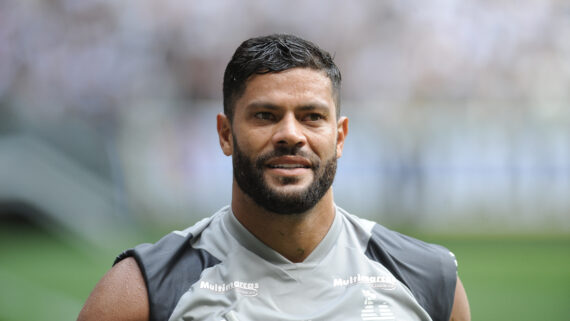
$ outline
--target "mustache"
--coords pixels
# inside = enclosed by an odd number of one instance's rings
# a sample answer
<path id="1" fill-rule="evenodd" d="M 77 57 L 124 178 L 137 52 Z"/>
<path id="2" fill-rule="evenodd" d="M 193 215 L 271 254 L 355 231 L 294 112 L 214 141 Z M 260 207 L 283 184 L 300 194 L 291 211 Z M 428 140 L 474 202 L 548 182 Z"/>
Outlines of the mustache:
<path id="1" fill-rule="evenodd" d="M 255 164 L 258 169 L 264 168 L 266 163 L 270 160 L 274 158 L 285 156 L 297 156 L 305 158 L 309 160 L 311 164 L 311 168 L 315 169 L 319 167 L 320 163 L 319 158 L 315 154 L 300 150 L 299 148 L 294 147 L 290 147 L 282 146 L 284 147 L 279 147 L 273 150 L 259 156 L 256 160 Z"/>

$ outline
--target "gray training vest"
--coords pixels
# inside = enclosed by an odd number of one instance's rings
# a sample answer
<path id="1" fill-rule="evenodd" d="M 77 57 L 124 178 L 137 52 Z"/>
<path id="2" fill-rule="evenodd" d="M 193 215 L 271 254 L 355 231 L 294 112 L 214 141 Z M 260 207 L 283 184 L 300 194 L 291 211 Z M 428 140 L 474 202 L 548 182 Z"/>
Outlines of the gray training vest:
<path id="1" fill-rule="evenodd" d="M 143 274 L 148 291 L 151 321 L 182 320 L 243 321 L 264 320 L 304 321 L 399 320 L 448 321 L 453 303 L 456 280 L 456 263 L 453 254 L 441 246 L 426 243 L 390 230 L 378 224 L 352 215 L 337 207 L 335 218 L 326 236 L 312 253 L 302 263 L 293 263 L 258 240 L 238 222 L 228 206 L 184 231 L 173 231 L 154 244 L 142 244 L 121 254 L 114 263 L 131 256 L 135 258 Z"/>

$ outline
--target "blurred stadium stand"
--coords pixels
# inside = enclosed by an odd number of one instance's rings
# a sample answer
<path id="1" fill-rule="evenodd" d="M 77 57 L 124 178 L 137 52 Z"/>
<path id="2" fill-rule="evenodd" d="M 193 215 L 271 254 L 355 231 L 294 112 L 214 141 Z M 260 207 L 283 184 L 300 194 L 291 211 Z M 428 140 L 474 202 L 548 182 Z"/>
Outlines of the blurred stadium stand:
<path id="1" fill-rule="evenodd" d="M 337 203 L 358 214 L 392 224 L 444 231 L 570 232 L 570 26 L 570 3 L 563 1 L 440 1 L 430 4 L 420 1 L 306 1 L 300 11 L 295 2 L 233 1 L 136 1 L 84 0 L 22 1 L 8 0 L 0 4 L 0 200 L 24 202 L 50 215 L 56 222 L 90 238 L 102 238 L 100 233 L 125 222 L 172 226 L 187 225 L 230 201 L 231 162 L 220 153 L 215 132 L 215 114 L 221 111 L 221 85 L 223 70 L 237 44 L 251 36 L 277 32 L 292 32 L 312 40 L 333 53 L 343 73 L 343 112 L 351 118 L 351 128 L 335 186 Z"/>
<path id="2" fill-rule="evenodd" d="M 5 222 L 12 220 L 38 226 L 56 233 L 62 231 L 85 239 L 94 244 L 103 246 L 123 233 L 131 232 L 126 217 L 127 212 L 119 191 L 120 183 L 87 166 L 100 158 L 106 158 L 106 153 L 95 148 L 96 144 L 88 144 L 90 150 L 85 153 L 69 154 L 60 150 L 47 141 L 45 133 L 40 139 L 29 134 L 0 135 L 0 221 Z M 73 140 L 77 142 L 83 141 L 77 132 L 67 131 L 68 135 L 76 135 Z M 65 147 L 69 149 L 73 146 L 68 143 Z M 73 159 L 77 155 L 81 159 Z"/>

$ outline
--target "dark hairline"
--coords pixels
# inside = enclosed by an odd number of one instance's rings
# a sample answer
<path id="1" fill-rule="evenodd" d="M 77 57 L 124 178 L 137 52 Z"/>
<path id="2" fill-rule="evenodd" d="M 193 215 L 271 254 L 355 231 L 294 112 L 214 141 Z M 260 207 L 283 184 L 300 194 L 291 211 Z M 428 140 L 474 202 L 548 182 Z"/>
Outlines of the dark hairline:
<path id="1" fill-rule="evenodd" d="M 296 68 L 307 68 L 317 71 L 324 72 L 331 82 L 331 93 L 335 106 L 336 116 L 339 117 L 340 111 L 340 97 L 341 75 L 339 70 L 330 54 L 313 43 L 291 34 L 274 34 L 266 36 L 251 38 L 243 42 L 236 50 L 225 70 L 223 85 L 223 97 L 224 113 L 232 121 L 236 103 L 243 95 L 251 79 L 258 75 L 270 73 L 277 73 Z"/>

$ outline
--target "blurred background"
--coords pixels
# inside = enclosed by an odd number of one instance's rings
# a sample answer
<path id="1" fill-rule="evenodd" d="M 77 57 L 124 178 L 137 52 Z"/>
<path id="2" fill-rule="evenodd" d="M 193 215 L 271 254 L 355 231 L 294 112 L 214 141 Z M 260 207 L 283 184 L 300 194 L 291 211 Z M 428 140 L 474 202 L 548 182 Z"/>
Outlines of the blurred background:
<path id="1" fill-rule="evenodd" d="M 0 8 L 0 320 L 74 319 L 97 280 L 105 273 L 117 253 L 140 242 L 153 242 L 170 230 L 185 228 L 230 202 L 232 161 L 220 152 L 214 118 L 222 109 L 222 79 L 224 68 L 237 46 L 248 37 L 283 32 L 298 34 L 332 53 L 343 75 L 342 113 L 350 118 L 350 129 L 334 186 L 336 203 L 350 212 L 447 246 L 458 255 L 461 275 L 470 296 L 474 320 L 570 320 L 570 3 L 561 0 L 439 1 L 400 0 L 378 1 L 311 0 L 307 1 L 222 0 L 218 1 L 2 0 Z"/>

